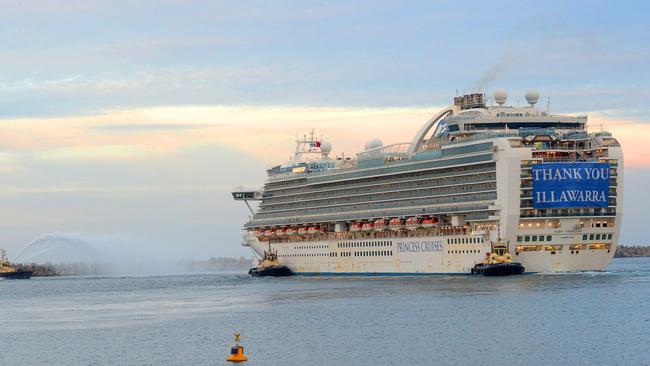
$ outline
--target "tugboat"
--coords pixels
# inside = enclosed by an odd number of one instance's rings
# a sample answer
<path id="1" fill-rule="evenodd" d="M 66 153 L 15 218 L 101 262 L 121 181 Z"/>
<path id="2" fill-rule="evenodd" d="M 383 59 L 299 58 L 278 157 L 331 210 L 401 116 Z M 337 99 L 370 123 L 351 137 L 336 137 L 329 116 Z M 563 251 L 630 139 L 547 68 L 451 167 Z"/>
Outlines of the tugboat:
<path id="1" fill-rule="evenodd" d="M 475 275 L 494 276 L 499 276 L 520 275 L 524 273 L 525 269 L 521 263 L 512 262 L 512 257 L 508 250 L 508 245 L 499 238 L 497 243 L 492 243 L 492 249 L 491 253 L 487 253 L 483 262 L 477 264 L 471 269 L 471 273 Z"/>
<path id="2" fill-rule="evenodd" d="M 271 276 L 276 277 L 290 276 L 294 274 L 289 268 L 280 264 L 277 258 L 277 252 L 272 251 L 269 244 L 269 250 L 264 252 L 264 257 L 260 260 L 255 268 L 251 268 L 248 273 L 252 276 L 257 277 Z"/>
<path id="3" fill-rule="evenodd" d="M 6 258 L 6 251 L 0 247 L 0 278 L 13 279 L 30 279 L 33 273 L 32 271 L 24 270 L 16 268 L 10 265 L 9 261 Z"/>

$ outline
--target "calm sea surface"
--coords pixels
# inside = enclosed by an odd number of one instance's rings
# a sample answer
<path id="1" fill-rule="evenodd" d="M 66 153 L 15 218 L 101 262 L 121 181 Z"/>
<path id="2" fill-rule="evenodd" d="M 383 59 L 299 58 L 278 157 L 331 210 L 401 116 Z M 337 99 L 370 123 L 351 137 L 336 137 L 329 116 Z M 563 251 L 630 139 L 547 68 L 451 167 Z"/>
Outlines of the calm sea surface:
<path id="1" fill-rule="evenodd" d="M 467 365 L 474 363 L 494 365 L 650 365 L 650 258 L 614 259 L 607 272 L 574 274 L 533 275 L 505 278 L 478 278 L 466 276 L 400 277 L 307 277 L 254 279 L 242 274 L 224 274 L 123 278 L 46 278 L 27 281 L 0 281 L 0 365 L 225 365 L 233 331 L 240 331 L 251 365 Z"/>

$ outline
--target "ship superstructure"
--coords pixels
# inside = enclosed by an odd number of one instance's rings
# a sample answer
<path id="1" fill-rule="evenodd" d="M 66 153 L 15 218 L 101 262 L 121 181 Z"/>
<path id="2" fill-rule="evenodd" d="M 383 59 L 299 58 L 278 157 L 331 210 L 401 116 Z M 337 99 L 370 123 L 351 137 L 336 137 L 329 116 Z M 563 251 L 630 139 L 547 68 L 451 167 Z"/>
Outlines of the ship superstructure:
<path id="1" fill-rule="evenodd" d="M 622 150 L 617 140 L 605 131 L 587 132 L 587 116 L 554 115 L 537 107 L 538 92 L 527 92 L 525 107 L 506 106 L 506 91 L 497 90 L 488 106 L 486 95 L 477 93 L 456 97 L 452 106 L 446 107 L 423 125 L 411 142 L 384 145 L 378 140 L 372 140 L 354 157 L 330 157 L 332 146 L 311 134 L 297 141 L 297 149 L 290 162 L 267 169 L 268 178 L 262 190 L 238 190 L 232 194 L 236 200 L 259 201 L 259 207 L 244 227 L 244 243 L 261 256 L 270 245 L 281 263 L 297 273 L 330 274 L 352 274 L 469 273 L 475 264 L 481 262 L 499 236 L 508 244 L 510 253 L 531 272 L 604 270 L 613 256 L 618 238 L 622 213 Z"/>

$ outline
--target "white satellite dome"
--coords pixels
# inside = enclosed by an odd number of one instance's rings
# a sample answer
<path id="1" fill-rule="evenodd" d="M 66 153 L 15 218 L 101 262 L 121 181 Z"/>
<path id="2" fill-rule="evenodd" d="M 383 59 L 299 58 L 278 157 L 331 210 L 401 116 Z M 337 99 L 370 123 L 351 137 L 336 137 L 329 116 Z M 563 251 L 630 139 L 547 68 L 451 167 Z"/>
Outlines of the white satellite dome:
<path id="1" fill-rule="evenodd" d="M 320 150 L 322 155 L 325 156 L 326 156 L 331 152 L 332 148 L 331 144 L 329 142 L 325 141 L 324 141 L 322 142 L 321 143 Z"/>
<path id="2" fill-rule="evenodd" d="M 494 99 L 497 104 L 502 105 L 506 102 L 507 98 L 507 91 L 504 89 L 498 89 L 494 91 L 493 95 Z"/>
<path id="3" fill-rule="evenodd" d="M 534 106 L 537 102 L 539 98 L 539 92 L 535 90 L 530 90 L 526 92 L 525 97 L 528 103 L 532 106 Z"/>
<path id="4" fill-rule="evenodd" d="M 376 139 L 374 139 L 370 141 L 365 144 L 365 150 L 368 150 L 378 148 L 383 146 L 383 142 L 381 140 L 374 138 Z"/>

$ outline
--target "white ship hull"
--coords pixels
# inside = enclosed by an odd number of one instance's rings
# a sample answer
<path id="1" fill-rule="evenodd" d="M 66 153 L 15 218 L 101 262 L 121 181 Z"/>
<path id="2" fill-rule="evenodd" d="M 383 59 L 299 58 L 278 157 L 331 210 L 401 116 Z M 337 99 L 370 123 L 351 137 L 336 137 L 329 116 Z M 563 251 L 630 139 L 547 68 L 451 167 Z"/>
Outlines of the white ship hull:
<path id="1" fill-rule="evenodd" d="M 486 254 L 492 249 L 490 243 L 477 235 L 456 236 L 417 237 L 306 241 L 300 241 L 271 244 L 271 250 L 277 251 L 279 262 L 298 274 L 329 275 L 360 275 L 449 274 L 469 274 L 474 265 L 481 262 Z M 529 251 L 516 253 L 513 260 L 523 264 L 527 273 L 538 273 L 604 270 L 614 256 L 615 246 L 608 249 L 589 249 L 578 251 L 571 251 L 568 245 L 560 251 Z M 249 246 L 260 256 L 269 248 L 269 243 L 260 241 L 252 234 L 247 240 Z M 455 241 L 463 244 L 451 244 Z"/>

